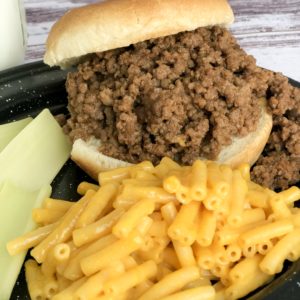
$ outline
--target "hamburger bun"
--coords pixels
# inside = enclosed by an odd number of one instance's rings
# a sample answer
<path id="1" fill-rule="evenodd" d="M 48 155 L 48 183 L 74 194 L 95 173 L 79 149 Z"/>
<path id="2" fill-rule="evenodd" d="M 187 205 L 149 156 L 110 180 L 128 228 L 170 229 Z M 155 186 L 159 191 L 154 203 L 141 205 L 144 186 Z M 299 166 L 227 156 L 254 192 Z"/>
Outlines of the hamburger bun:
<path id="1" fill-rule="evenodd" d="M 149 1 L 125 0 L 110 0 L 74 9 L 65 14 L 52 28 L 47 40 L 44 61 L 51 66 L 59 66 L 63 68 L 76 64 L 88 54 L 124 47 L 143 41 L 174 34 L 184 31 L 191 31 L 201 27 L 217 25 L 227 26 L 233 22 L 234 18 L 232 10 L 226 0 L 189 0 L 183 1 L 179 0 Z M 261 116 L 256 130 L 242 138 L 234 138 L 232 144 L 221 151 L 218 157 L 217 161 L 235 166 L 242 162 L 246 162 L 252 165 L 260 155 L 269 137 L 272 127 L 272 117 L 267 113 L 265 101 L 260 101 L 261 109 Z M 80 139 L 74 141 L 71 157 L 77 164 L 91 176 L 96 179 L 99 172 L 107 169 L 129 165 L 129 163 L 104 155 L 98 151 L 102 141 L 92 138 L 86 142 Z"/>
<path id="2" fill-rule="evenodd" d="M 51 66 L 67 67 L 78 63 L 81 57 L 90 53 L 101 52 L 127 46 L 143 41 L 164 36 L 175 34 L 184 31 L 191 31 L 199 27 L 218 25 L 230 25 L 234 20 L 233 12 L 226 0 L 166 0 L 162 1 L 156 0 L 149 1 L 129 0 L 111 0 L 89 5 L 74 9 L 66 13 L 52 28 L 49 34 L 46 44 L 46 52 L 44 56 L 44 62 Z"/>

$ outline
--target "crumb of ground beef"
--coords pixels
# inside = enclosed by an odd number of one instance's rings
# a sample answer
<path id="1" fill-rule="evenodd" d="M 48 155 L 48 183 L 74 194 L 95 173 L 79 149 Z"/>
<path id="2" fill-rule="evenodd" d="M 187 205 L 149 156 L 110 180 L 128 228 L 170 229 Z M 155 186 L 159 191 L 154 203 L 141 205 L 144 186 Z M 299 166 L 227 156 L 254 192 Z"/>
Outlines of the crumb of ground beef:
<path id="1" fill-rule="evenodd" d="M 57 114 L 59 115 L 55 115 L 55 118 L 57 122 L 58 122 L 61 127 L 65 126 L 65 125 L 67 121 L 65 114 Z"/>
<path id="2" fill-rule="evenodd" d="M 233 137 L 241 137 L 256 129 L 259 113 L 258 98 L 266 97 L 274 119 L 274 127 L 267 146 L 251 174 L 255 181 L 272 188 L 281 188 L 285 183 L 280 179 L 285 173 L 283 164 L 276 172 L 270 171 L 272 165 L 281 155 L 289 157 L 285 161 L 286 170 L 294 175 L 285 182 L 295 182 L 299 176 L 299 164 L 290 161 L 299 161 L 299 90 L 291 87 L 285 77 L 280 74 L 270 72 L 256 66 L 255 59 L 240 48 L 235 39 L 227 29 L 216 26 L 211 28 L 204 28 L 138 43 L 127 47 L 90 55 L 83 63 L 79 64 L 76 72 L 69 73 L 66 84 L 68 93 L 70 117 L 64 127 L 72 139 L 82 138 L 86 140 L 92 135 L 104 142 L 100 151 L 107 155 L 134 163 L 145 160 L 157 163 L 162 157 L 167 156 L 183 164 L 191 164 L 197 157 L 216 158 L 223 147 L 231 144 Z M 273 178 L 268 177 L 267 173 L 272 174 Z"/>

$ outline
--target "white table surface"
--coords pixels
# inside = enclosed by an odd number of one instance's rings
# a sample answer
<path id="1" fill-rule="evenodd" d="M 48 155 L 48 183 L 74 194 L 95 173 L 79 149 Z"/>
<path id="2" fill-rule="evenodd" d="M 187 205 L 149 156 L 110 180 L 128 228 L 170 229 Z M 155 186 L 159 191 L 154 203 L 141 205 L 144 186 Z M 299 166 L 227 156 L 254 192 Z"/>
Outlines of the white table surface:
<path id="1" fill-rule="evenodd" d="M 230 28 L 232 32 L 240 44 L 247 52 L 255 57 L 258 65 L 281 73 L 300 82 L 300 0 L 254 0 L 250 1 L 240 0 L 229 0 L 235 15 L 235 22 Z M 86 0 L 24 0 L 27 18 L 28 44 L 26 54 L 25 63 L 42 59 L 44 51 L 44 46 L 47 35 L 53 23 L 63 14 L 69 9 L 98 1 Z"/>

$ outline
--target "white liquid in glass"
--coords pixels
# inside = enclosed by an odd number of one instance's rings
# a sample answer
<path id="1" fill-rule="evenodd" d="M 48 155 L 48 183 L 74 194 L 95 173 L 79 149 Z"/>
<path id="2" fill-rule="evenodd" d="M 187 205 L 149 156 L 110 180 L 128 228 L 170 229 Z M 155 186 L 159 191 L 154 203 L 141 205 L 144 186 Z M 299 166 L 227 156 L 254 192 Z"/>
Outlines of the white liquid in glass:
<path id="1" fill-rule="evenodd" d="M 0 70 L 15 66 L 23 62 L 24 58 L 26 42 L 26 32 L 25 11 L 22 0 L 0 0 Z"/>

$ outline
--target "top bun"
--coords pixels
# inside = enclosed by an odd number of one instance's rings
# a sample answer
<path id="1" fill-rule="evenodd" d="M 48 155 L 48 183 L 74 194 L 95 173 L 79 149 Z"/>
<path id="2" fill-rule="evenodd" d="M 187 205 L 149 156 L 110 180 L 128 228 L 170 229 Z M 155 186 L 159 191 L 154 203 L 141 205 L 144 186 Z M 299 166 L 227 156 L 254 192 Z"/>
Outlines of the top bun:
<path id="1" fill-rule="evenodd" d="M 218 25 L 226 26 L 232 23 L 234 19 L 233 13 L 227 1 L 227 0 L 151 0 L 144 1 L 139 0 L 109 0 L 102 2 L 74 9 L 65 14 L 52 28 L 48 37 L 46 45 L 46 52 L 44 58 L 44 62 L 51 66 L 57 65 L 63 67 L 67 67 L 77 63 L 81 57 L 90 53 L 101 52 L 113 49 L 128 46 L 143 41 L 164 36 L 171 35 L 184 31 L 192 31 L 199 27 Z"/>

